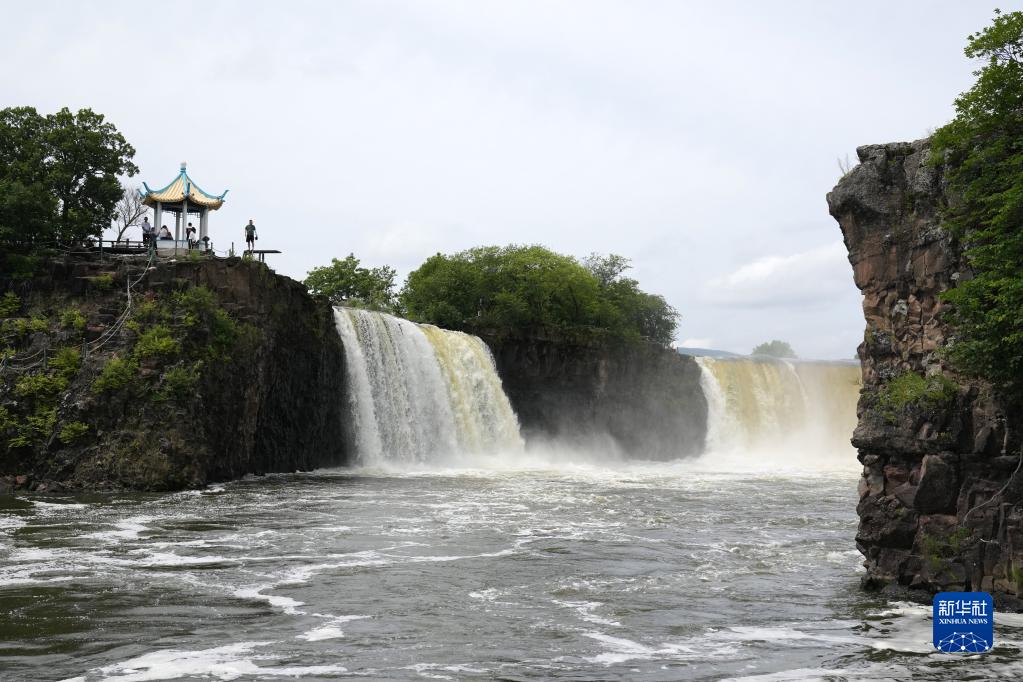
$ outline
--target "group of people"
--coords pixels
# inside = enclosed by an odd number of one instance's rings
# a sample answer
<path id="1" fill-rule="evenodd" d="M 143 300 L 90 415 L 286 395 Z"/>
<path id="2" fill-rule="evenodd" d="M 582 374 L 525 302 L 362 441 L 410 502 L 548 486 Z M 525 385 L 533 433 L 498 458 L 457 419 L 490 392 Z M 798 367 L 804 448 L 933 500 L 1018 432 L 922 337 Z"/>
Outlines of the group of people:
<path id="1" fill-rule="evenodd" d="M 157 231 L 154 225 L 150 224 L 148 216 L 143 218 L 141 226 L 142 230 L 143 244 L 148 246 L 159 240 L 174 240 L 173 236 L 165 224 Z M 253 220 L 251 218 L 244 228 L 247 250 L 250 252 L 254 251 L 255 242 L 258 238 Z M 196 230 L 192 224 L 188 222 L 185 232 L 188 248 L 193 249 L 197 247 Z M 202 240 L 208 244 L 208 237 Z"/>
<path id="2" fill-rule="evenodd" d="M 148 245 L 157 240 L 174 240 L 174 237 L 166 225 L 162 225 L 158 232 L 154 225 L 150 224 L 148 217 L 144 217 L 141 226 L 143 244 Z M 198 246 L 197 231 L 190 221 L 187 225 L 185 232 L 186 239 L 189 249 L 193 249 Z"/>
<path id="3" fill-rule="evenodd" d="M 166 225 L 163 225 L 157 233 L 155 226 L 149 223 L 148 217 L 145 217 L 141 225 L 143 243 L 147 244 L 155 240 L 172 240 L 173 236 L 170 232 Z"/>

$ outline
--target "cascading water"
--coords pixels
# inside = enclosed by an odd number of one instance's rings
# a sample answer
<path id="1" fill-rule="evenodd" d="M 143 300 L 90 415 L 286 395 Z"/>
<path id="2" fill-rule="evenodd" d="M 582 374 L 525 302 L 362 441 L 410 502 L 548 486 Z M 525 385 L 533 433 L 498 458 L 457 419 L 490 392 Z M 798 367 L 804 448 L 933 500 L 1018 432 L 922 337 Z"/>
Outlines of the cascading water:
<path id="1" fill-rule="evenodd" d="M 708 401 L 708 426 L 707 449 L 709 453 L 778 453 L 791 462 L 792 456 L 806 456 L 819 462 L 822 458 L 856 465 L 849 440 L 856 425 L 856 405 L 861 385 L 860 369 L 856 364 L 789 361 L 758 358 L 717 359 L 700 356 L 697 360 L 702 369 L 701 384 Z"/>
<path id="2" fill-rule="evenodd" d="M 344 343 L 357 458 L 361 464 L 416 463 L 457 456 L 522 450 L 523 445 L 516 416 L 506 396 L 487 345 L 477 337 L 404 320 L 386 314 L 350 308 L 335 308 L 335 323 Z"/>

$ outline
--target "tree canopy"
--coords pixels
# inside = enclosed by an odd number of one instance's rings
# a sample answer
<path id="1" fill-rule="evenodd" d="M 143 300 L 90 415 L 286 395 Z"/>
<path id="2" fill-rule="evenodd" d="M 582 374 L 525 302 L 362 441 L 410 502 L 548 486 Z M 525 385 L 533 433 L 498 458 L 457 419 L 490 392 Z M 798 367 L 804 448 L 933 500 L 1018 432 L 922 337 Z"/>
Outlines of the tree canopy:
<path id="1" fill-rule="evenodd" d="M 411 319 L 458 330 L 506 333 L 545 330 L 586 338 L 610 335 L 627 338 L 645 338 L 664 344 L 672 342 L 679 314 L 661 297 L 640 291 L 637 281 L 621 276 L 629 267 L 629 260 L 617 255 L 602 256 L 594 254 L 581 263 L 572 257 L 556 253 L 540 246 L 509 245 L 478 247 L 451 255 L 435 254 L 410 274 L 399 298 Z"/>
<path id="2" fill-rule="evenodd" d="M 955 100 L 956 117 L 935 133 L 932 142 L 935 163 L 946 163 L 950 198 L 945 223 L 964 240 L 966 258 L 973 273 L 945 295 L 952 307 L 948 318 L 957 332 L 949 353 L 959 368 L 986 377 L 1014 397 L 1023 398 L 1023 277 L 1019 271 L 1023 260 L 1023 70 L 1023 12 L 996 13 L 991 25 L 969 36 L 965 56 L 983 61 L 974 86 Z"/>
<path id="3" fill-rule="evenodd" d="M 138 169 L 132 162 L 135 150 L 103 116 L 85 108 L 75 113 L 65 108 L 53 114 L 41 115 L 32 106 L 0 109 L 0 240 L 29 247 L 47 242 L 79 240 L 98 235 L 110 225 L 115 206 L 123 194 L 118 175 L 135 175 Z"/>
<path id="4" fill-rule="evenodd" d="M 361 267 L 359 259 L 350 253 L 344 260 L 332 259 L 330 265 L 315 268 L 308 273 L 304 283 L 312 295 L 326 298 L 334 305 L 344 305 L 388 312 L 396 312 L 397 301 L 395 293 L 395 270 L 388 266 L 369 268 Z"/>
<path id="5" fill-rule="evenodd" d="M 780 358 L 785 358 L 794 359 L 798 357 L 789 343 L 785 341 L 777 340 L 771 340 L 771 341 L 759 344 L 752 351 L 751 355 L 759 355 Z"/>

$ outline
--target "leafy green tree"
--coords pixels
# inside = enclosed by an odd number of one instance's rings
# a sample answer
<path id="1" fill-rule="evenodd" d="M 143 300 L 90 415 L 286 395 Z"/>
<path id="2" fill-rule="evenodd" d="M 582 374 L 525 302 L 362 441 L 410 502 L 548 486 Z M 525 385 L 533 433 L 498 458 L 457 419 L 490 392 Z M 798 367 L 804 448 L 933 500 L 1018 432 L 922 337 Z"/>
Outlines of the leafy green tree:
<path id="1" fill-rule="evenodd" d="M 353 306 L 388 312 L 398 312 L 395 290 L 396 271 L 388 266 L 369 268 L 361 267 L 359 259 L 350 253 L 344 260 L 332 259 L 331 265 L 315 268 L 308 273 L 304 283 L 312 295 L 325 298 L 335 305 Z"/>
<path id="2" fill-rule="evenodd" d="M 771 340 L 771 341 L 759 344 L 752 351 L 752 355 L 759 355 L 780 358 L 785 358 L 794 359 L 798 357 L 789 343 L 781 340 Z"/>
<path id="3" fill-rule="evenodd" d="M 509 334 L 546 330 L 587 338 L 609 335 L 630 338 L 646 337 L 664 344 L 671 343 L 678 314 L 659 297 L 640 292 L 635 281 L 621 277 L 629 262 L 619 256 L 590 256 L 585 266 L 572 257 L 555 253 L 541 246 L 479 247 L 451 255 L 436 254 L 410 274 L 401 295 L 401 300 L 411 318 L 449 328 L 470 331 L 490 331 Z"/>
<path id="4" fill-rule="evenodd" d="M 958 333 L 949 353 L 960 369 L 991 379 L 1009 395 L 1023 398 L 1023 277 L 1019 271 L 1023 260 L 1023 142 L 1023 12 L 1002 13 L 996 10 L 992 24 L 967 38 L 966 57 L 982 60 L 974 86 L 955 100 L 956 118 L 936 132 L 931 142 L 935 162 L 947 164 L 950 200 L 945 223 L 964 241 L 966 258 L 972 273 L 946 294 L 946 300 L 953 304 L 948 318 Z"/>
<path id="5" fill-rule="evenodd" d="M 135 175 L 138 169 L 132 162 L 135 150 L 103 116 L 85 108 L 73 114 L 67 107 L 45 117 L 29 106 L 0 109 L 0 239 L 29 246 L 42 242 L 79 240 L 99 235 L 109 225 L 122 190 L 118 175 Z"/>

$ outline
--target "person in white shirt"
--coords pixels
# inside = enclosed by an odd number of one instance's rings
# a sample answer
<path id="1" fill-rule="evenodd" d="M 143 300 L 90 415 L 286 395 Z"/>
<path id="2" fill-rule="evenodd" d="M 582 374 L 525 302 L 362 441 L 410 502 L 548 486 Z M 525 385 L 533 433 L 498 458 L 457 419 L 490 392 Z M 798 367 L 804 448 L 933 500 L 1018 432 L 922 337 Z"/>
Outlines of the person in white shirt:
<path id="1" fill-rule="evenodd" d="M 166 225 L 163 225 L 159 232 L 158 238 L 161 240 L 172 240 L 173 236 L 170 232 Z"/>
<path id="2" fill-rule="evenodd" d="M 145 244 L 152 240 L 155 232 L 154 226 L 149 223 L 148 216 L 143 218 L 143 221 L 141 225 L 142 231 L 142 240 L 144 244 Z"/>

